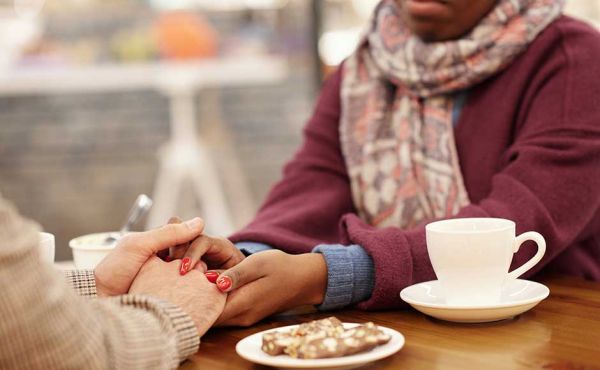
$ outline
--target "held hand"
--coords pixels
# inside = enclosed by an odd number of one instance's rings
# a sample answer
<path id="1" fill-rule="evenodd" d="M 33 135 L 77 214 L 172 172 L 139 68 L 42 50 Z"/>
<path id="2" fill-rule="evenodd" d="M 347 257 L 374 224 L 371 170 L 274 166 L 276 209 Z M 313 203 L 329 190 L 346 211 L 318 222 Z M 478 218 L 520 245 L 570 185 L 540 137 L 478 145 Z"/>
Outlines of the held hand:
<path id="1" fill-rule="evenodd" d="M 204 272 L 208 269 L 228 269 L 240 263 L 245 257 L 241 251 L 237 249 L 233 243 L 226 238 L 214 237 L 207 235 L 201 235 L 191 243 L 184 252 L 181 248 L 177 248 L 174 255 L 170 255 L 171 259 L 181 258 L 180 272 L 183 276 L 189 271 L 195 268 Z M 211 282 L 215 282 L 218 274 L 211 272 L 206 275 Z"/>
<path id="2" fill-rule="evenodd" d="M 217 280 L 217 287 L 221 290 L 230 293 L 223 313 L 217 321 L 217 325 L 225 326 L 249 326 L 272 314 L 304 305 L 311 305 L 320 304 L 323 300 L 327 283 L 327 269 L 325 261 L 321 254 L 311 253 L 296 255 L 290 255 L 278 250 L 257 253 L 252 255 L 220 275 Z"/>
<path id="3" fill-rule="evenodd" d="M 212 326 L 222 312 L 225 304 L 227 294 L 223 293 L 213 284 L 208 281 L 202 272 L 194 270 L 181 277 L 179 273 L 179 263 L 175 261 L 167 263 L 156 257 L 152 257 L 142 267 L 129 290 L 129 294 L 148 294 L 162 299 L 178 306 L 192 318 L 201 336 Z"/>
<path id="4" fill-rule="evenodd" d="M 152 256 L 162 250 L 193 240 L 201 234 L 204 228 L 204 221 L 198 217 L 184 223 L 164 225 L 160 228 L 144 232 L 128 234 L 121 239 L 117 245 L 101 263 L 96 267 L 94 272 L 96 280 L 97 291 L 99 296 L 117 295 L 127 293 L 133 280 L 144 263 Z"/>

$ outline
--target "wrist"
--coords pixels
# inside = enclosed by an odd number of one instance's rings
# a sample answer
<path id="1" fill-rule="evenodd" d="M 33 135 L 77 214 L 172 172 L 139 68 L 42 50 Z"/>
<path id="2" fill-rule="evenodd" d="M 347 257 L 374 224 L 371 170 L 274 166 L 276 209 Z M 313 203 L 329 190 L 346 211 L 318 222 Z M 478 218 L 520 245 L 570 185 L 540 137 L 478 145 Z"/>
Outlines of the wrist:
<path id="1" fill-rule="evenodd" d="M 190 317 L 195 327 L 198 332 L 199 337 L 202 337 L 212 326 L 213 322 L 205 317 L 205 315 L 199 315 L 189 311 L 179 305 L 178 307 Z"/>
<path id="2" fill-rule="evenodd" d="M 94 280 L 96 288 L 97 296 L 100 297 L 107 297 L 119 295 L 126 293 L 127 292 L 121 293 L 119 293 L 115 292 L 106 285 L 103 282 L 103 278 L 99 277 L 96 270 L 94 270 Z"/>
<path id="3" fill-rule="evenodd" d="M 298 262 L 300 266 L 305 266 L 306 270 L 305 278 L 303 279 L 307 285 L 301 290 L 306 293 L 302 303 L 313 305 L 318 305 L 322 303 L 325 296 L 327 285 L 327 265 L 323 255 L 316 253 L 308 253 L 304 254 L 298 255 L 299 260 Z"/>
<path id="4" fill-rule="evenodd" d="M 99 278 L 94 274 L 94 278 L 96 287 L 97 296 L 100 297 L 106 297 L 111 295 L 109 294 L 108 294 L 107 290 L 104 286 Z"/>

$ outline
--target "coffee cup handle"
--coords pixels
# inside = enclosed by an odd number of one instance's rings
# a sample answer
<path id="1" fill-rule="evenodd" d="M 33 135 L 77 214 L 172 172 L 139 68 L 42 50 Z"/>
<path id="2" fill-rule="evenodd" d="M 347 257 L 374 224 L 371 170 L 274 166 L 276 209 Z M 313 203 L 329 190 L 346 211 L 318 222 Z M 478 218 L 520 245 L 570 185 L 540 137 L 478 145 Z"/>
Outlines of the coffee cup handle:
<path id="1" fill-rule="evenodd" d="M 508 274 L 508 279 L 515 279 L 522 275 L 533 267 L 541 260 L 545 253 L 546 249 L 546 244 L 545 240 L 542 235 L 536 232 L 530 231 L 531 232 L 526 232 L 520 235 L 515 238 L 515 244 L 513 253 L 519 252 L 518 251 L 523 242 L 530 240 L 534 241 L 537 245 L 538 249 L 536 254 L 529 260 L 521 266 Z"/>

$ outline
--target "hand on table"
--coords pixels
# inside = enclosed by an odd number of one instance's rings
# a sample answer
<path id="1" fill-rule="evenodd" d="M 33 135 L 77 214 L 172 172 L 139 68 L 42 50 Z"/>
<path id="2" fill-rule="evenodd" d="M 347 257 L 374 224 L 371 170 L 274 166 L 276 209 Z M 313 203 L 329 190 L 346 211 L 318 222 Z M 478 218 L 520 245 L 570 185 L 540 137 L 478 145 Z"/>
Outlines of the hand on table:
<path id="1" fill-rule="evenodd" d="M 222 291 L 229 293 L 224 310 L 216 324 L 220 326 L 249 326 L 272 314 L 304 305 L 312 305 L 319 304 L 323 301 L 327 283 L 327 269 L 325 261 L 321 254 L 311 253 L 296 255 L 288 254 L 278 250 L 272 250 L 254 254 L 248 257 L 233 267 L 221 273 L 216 282 L 218 288 Z"/>
<path id="2" fill-rule="evenodd" d="M 147 294 L 161 298 L 183 309 L 193 320 L 201 336 L 211 327 L 223 311 L 227 294 L 220 291 L 215 285 L 208 281 L 202 272 L 195 270 L 188 272 L 184 277 L 179 274 L 179 262 L 165 262 L 157 257 L 151 257 L 141 268 L 130 288 L 129 293 L 134 294 Z"/>
<path id="3" fill-rule="evenodd" d="M 204 231 L 204 221 L 198 217 L 183 223 L 166 225 L 150 231 L 128 234 L 121 239 L 118 244 L 94 270 L 97 290 L 99 296 L 119 295 L 127 293 L 134 279 L 146 261 L 160 251 L 183 244 L 195 239 Z"/>

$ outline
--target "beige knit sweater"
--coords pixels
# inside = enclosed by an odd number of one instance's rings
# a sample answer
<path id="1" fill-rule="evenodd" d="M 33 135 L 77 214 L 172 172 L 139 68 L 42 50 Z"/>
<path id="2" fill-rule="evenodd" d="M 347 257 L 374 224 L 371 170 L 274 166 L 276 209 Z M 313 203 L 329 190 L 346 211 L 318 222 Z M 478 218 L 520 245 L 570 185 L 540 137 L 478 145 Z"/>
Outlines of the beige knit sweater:
<path id="1" fill-rule="evenodd" d="M 65 276 L 48 264 L 42 262 L 39 256 L 37 226 L 21 217 L 10 204 L 0 198 L 0 369 L 175 369 L 181 361 L 198 350 L 199 342 L 198 333 L 190 317 L 177 307 L 153 297 L 128 295 L 106 299 L 95 299 L 96 289 L 92 271 L 79 271 L 67 272 Z"/>

